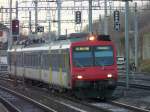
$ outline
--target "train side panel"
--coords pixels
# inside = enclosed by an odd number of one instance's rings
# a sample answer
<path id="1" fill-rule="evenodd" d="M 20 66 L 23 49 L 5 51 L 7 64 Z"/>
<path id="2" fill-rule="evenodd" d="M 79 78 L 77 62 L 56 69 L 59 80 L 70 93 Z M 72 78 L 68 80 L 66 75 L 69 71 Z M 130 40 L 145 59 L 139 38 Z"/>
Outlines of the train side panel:
<path id="1" fill-rule="evenodd" d="M 69 64 L 67 60 L 68 60 L 68 58 L 66 52 L 64 53 L 65 52 L 60 53 L 53 51 L 51 51 L 51 53 L 46 54 L 41 57 L 43 58 L 42 61 L 43 65 L 42 66 L 42 71 L 41 80 L 46 83 L 49 83 L 53 85 L 57 85 L 65 88 L 69 88 L 69 84 L 70 80 L 68 77 L 69 77 L 68 70 L 70 69 L 67 69 L 69 65 L 67 64 Z"/>
<path id="2" fill-rule="evenodd" d="M 54 50 L 50 52 L 47 50 L 48 51 L 44 51 L 20 52 L 12 52 L 8 54 L 13 55 L 8 59 L 12 60 L 12 62 L 10 61 L 9 65 L 9 69 L 12 76 L 14 75 L 18 77 L 23 77 L 34 80 L 41 81 L 45 83 L 46 83 L 58 86 L 65 88 L 70 88 L 70 81 L 69 59 L 68 52 L 64 50 L 61 51 L 63 52 L 54 51 Z M 16 57 L 18 58 L 13 58 Z M 42 56 L 41 54 L 42 52 Z"/>

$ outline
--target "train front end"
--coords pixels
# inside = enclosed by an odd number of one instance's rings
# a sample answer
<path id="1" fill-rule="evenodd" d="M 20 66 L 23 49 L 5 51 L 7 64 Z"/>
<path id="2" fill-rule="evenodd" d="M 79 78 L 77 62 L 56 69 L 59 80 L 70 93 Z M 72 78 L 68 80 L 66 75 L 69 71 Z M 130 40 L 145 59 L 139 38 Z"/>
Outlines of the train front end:
<path id="1" fill-rule="evenodd" d="M 116 57 L 116 50 L 113 43 L 111 41 L 107 41 L 89 40 L 90 41 L 85 41 L 72 43 L 71 48 L 71 61 L 70 59 L 71 64 L 72 84 L 72 88 L 73 86 L 75 93 L 76 91 L 76 95 L 80 97 L 97 98 L 106 98 L 111 97 L 112 94 L 116 87 L 116 83 L 118 78 L 117 70 Z"/>

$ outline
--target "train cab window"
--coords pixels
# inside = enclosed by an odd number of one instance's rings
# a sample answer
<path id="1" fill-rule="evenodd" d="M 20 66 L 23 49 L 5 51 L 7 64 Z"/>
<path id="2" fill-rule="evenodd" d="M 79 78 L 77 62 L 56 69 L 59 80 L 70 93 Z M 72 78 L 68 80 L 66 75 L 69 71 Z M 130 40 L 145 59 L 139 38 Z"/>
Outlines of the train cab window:
<path id="1" fill-rule="evenodd" d="M 95 65 L 98 66 L 103 66 L 112 65 L 114 63 L 113 54 L 113 50 L 112 46 L 95 46 L 94 52 L 95 60 Z"/>
<path id="2" fill-rule="evenodd" d="M 93 60 L 92 51 L 91 47 L 87 46 L 76 46 L 78 47 L 74 47 L 73 50 L 73 64 L 77 67 L 83 67 L 92 66 L 93 64 Z"/>

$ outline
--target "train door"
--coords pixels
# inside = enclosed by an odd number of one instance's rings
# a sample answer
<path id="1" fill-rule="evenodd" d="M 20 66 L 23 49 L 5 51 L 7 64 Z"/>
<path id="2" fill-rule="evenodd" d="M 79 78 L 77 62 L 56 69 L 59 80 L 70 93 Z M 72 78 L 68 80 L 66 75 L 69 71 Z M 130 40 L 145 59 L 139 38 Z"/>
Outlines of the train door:
<path id="1" fill-rule="evenodd" d="M 70 56 L 69 49 L 66 49 L 65 52 L 65 67 L 67 74 L 67 78 L 68 88 L 71 88 L 72 87 L 72 83 L 71 79 L 72 79 L 71 73 L 70 62 Z"/>

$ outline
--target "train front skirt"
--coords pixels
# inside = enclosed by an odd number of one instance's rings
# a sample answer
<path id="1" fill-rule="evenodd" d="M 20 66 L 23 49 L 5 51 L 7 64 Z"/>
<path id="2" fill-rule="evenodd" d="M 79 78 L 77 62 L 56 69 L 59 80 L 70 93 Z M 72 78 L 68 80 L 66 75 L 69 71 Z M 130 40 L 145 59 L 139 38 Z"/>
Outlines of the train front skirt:
<path id="1" fill-rule="evenodd" d="M 80 98 L 103 98 L 101 99 L 105 98 L 108 99 L 106 98 L 111 98 L 112 94 L 116 87 L 116 81 L 113 81 L 106 80 L 102 81 L 89 81 L 91 82 L 87 81 L 76 81 L 76 83 L 74 89 L 75 96 L 79 97 Z"/>

